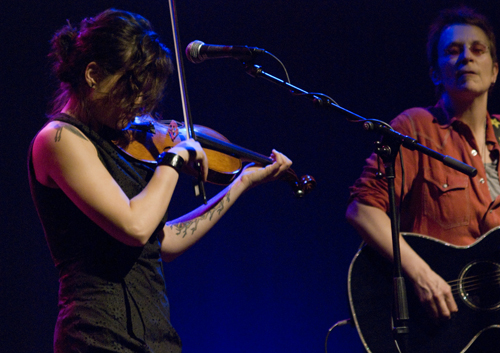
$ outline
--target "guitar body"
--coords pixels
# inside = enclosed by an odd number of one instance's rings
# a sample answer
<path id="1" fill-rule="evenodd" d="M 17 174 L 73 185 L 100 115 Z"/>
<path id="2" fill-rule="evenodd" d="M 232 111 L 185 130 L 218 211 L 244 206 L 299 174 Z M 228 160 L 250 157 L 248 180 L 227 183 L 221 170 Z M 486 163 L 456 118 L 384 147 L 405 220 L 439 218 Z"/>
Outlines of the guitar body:
<path id="1" fill-rule="evenodd" d="M 441 276 L 454 288 L 454 296 L 459 312 L 452 315 L 452 319 L 438 324 L 433 322 L 424 310 L 415 294 L 411 283 L 406 280 L 409 316 L 409 331 L 406 342 L 409 353 L 417 353 L 500 352 L 500 228 L 495 228 L 484 235 L 473 244 L 466 247 L 454 246 L 429 237 L 416 234 L 404 234 L 404 238 L 417 253 Z M 348 291 L 351 310 L 359 335 L 367 352 L 380 353 L 396 352 L 392 329 L 393 281 L 393 271 L 392 264 L 368 246 L 363 246 L 351 262 L 348 280 Z"/>

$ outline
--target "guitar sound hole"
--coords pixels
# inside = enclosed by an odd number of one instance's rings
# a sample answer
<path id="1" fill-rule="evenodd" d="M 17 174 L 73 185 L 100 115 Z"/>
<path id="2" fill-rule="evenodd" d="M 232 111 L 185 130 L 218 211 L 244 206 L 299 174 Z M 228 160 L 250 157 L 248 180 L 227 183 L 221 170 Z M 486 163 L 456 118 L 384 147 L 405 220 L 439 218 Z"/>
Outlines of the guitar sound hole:
<path id="1" fill-rule="evenodd" d="M 487 261 L 481 261 L 479 262 L 474 262 L 468 265 L 463 269 L 459 279 L 459 289 L 461 297 L 468 306 L 474 309 L 485 310 L 496 310 L 500 308 L 500 265 L 496 263 Z"/>

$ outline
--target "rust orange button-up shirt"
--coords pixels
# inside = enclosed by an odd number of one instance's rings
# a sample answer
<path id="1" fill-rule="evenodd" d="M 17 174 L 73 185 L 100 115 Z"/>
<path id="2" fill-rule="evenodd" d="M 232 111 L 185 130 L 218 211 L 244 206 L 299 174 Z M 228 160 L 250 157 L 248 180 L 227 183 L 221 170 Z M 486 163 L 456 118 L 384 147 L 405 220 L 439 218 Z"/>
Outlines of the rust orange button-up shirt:
<path id="1" fill-rule="evenodd" d="M 457 245 L 469 245 L 488 230 L 500 225 L 500 197 L 492 200 L 488 187 L 486 174 L 479 148 L 469 127 L 457 119 L 449 116 L 440 101 L 434 108 L 414 108 L 407 110 L 395 118 L 391 123 L 394 130 L 413 138 L 419 143 L 440 153 L 454 158 L 476 168 L 478 172 L 475 177 L 469 177 L 422 153 L 402 148 L 405 181 L 402 199 L 400 194 L 402 181 L 401 164 L 398 156 L 395 167 L 396 174 L 395 185 L 397 204 L 401 203 L 401 231 L 424 234 Z M 374 177 L 378 169 L 377 156 L 372 153 L 360 177 L 350 189 L 352 198 L 361 203 L 377 207 L 387 212 L 389 207 L 386 178 L 378 179 Z M 500 124 L 499 116 L 487 116 L 486 141 L 493 160 L 498 159 L 500 154 L 498 142 L 491 123 Z M 381 161 L 381 172 L 385 172 Z"/>

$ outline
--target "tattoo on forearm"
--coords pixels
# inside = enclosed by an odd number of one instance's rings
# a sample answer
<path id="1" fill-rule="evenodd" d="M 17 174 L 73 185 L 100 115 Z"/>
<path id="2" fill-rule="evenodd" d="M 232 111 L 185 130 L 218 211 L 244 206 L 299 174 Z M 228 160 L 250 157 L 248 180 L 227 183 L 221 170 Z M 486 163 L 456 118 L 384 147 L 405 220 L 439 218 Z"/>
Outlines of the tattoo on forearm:
<path id="1" fill-rule="evenodd" d="M 208 211 L 202 215 L 190 221 L 175 224 L 171 224 L 170 227 L 171 229 L 175 228 L 177 232 L 176 235 L 181 235 L 183 239 L 187 235 L 188 231 L 191 231 L 191 236 L 197 230 L 199 222 L 207 219 L 211 221 L 215 213 L 221 214 L 221 213 L 226 207 L 225 203 L 230 203 L 230 190 L 215 206 Z"/>

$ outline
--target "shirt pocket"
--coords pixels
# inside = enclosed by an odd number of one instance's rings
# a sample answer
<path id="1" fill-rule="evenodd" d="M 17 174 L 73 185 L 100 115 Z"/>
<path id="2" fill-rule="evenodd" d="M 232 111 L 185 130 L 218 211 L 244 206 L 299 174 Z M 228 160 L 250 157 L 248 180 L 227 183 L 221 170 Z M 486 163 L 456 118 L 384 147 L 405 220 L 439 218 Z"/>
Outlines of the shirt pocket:
<path id="1" fill-rule="evenodd" d="M 425 217 L 433 221 L 444 229 L 449 229 L 461 226 L 467 226 L 470 222 L 470 206 L 469 179 L 467 176 L 453 173 L 443 173 L 442 169 L 438 171 L 425 168 L 424 173 L 423 208 L 423 212 Z"/>

